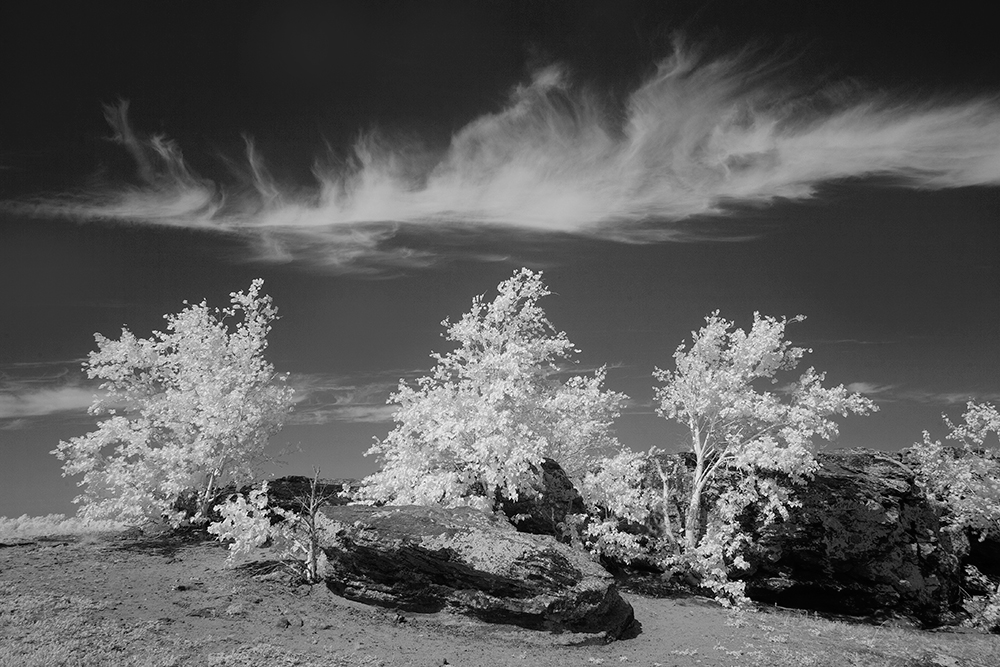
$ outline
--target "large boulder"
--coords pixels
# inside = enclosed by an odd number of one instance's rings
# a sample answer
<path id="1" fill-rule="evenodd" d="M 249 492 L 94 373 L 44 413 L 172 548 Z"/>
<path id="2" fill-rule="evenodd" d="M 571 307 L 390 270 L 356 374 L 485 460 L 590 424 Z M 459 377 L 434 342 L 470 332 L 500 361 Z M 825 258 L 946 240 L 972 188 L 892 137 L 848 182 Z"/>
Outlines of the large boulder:
<path id="1" fill-rule="evenodd" d="M 489 622 L 507 623 L 533 629 L 600 634 L 609 641 L 636 631 L 632 606 L 619 595 L 612 577 L 585 553 L 560 543 L 552 537 L 519 533 L 503 518 L 468 508 L 447 509 L 421 506 L 377 507 L 352 505 L 324 508 L 325 515 L 343 526 L 334 543 L 323 545 L 329 560 L 327 583 L 332 591 L 348 599 L 410 611 L 431 612 L 450 609 Z"/>
<path id="2" fill-rule="evenodd" d="M 532 492 L 521 494 L 517 501 L 502 497 L 501 502 L 502 511 L 513 523 L 518 531 L 532 534 L 551 535 L 564 542 L 570 542 L 569 534 L 565 528 L 567 515 L 585 513 L 586 509 L 582 497 L 564 470 L 556 461 L 547 458 L 540 464 L 541 472 L 538 482 Z"/>
<path id="3" fill-rule="evenodd" d="M 859 615 L 887 612 L 904 613 L 930 625 L 940 622 L 958 601 L 961 568 L 948 534 L 942 531 L 937 513 L 915 484 L 913 472 L 901 462 L 898 455 L 862 449 L 819 452 L 820 468 L 812 482 L 795 492 L 803 506 L 792 511 L 788 520 L 768 528 L 754 549 L 753 568 L 747 579 L 747 592 L 752 598 L 769 603 Z"/>

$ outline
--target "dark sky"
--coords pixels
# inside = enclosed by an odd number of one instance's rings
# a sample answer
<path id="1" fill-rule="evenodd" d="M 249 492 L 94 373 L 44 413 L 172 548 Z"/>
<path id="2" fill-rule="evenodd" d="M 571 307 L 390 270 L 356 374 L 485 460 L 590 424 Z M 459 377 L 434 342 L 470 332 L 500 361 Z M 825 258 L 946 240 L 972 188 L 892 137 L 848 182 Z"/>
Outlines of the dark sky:
<path id="1" fill-rule="evenodd" d="M 544 304 L 552 322 L 580 347 L 583 369 L 610 363 L 609 384 L 633 398 L 619 425 L 620 439 L 632 448 L 677 447 L 679 433 L 652 412 L 651 374 L 713 309 L 747 327 L 754 312 L 809 318 L 787 330 L 789 340 L 814 349 L 805 361 L 878 400 L 881 413 L 845 421 L 837 445 L 898 449 L 939 428 L 942 411 L 957 417 L 967 399 L 1000 399 L 1000 63 L 993 23 L 972 4 L 768 2 L 211 2 L 46 4 L 0 10 L 0 61 L 5 101 L 0 109 L 0 276 L 6 288 L 0 336 L 0 515 L 69 513 L 75 489 L 49 451 L 61 440 L 94 428 L 85 411 L 96 389 L 79 371 L 97 332 L 116 337 L 123 325 L 144 337 L 187 298 L 223 305 L 227 294 L 262 276 L 282 316 L 271 337 L 270 361 L 291 375 L 300 399 L 294 420 L 274 441 L 274 449 L 293 448 L 281 473 L 305 473 L 318 464 L 326 476 L 362 476 L 376 467 L 362 453 L 393 426 L 384 400 L 401 378 L 412 379 L 430 367 L 429 352 L 445 349 L 440 320 L 455 319 L 521 265 L 543 270 L 554 293 Z M 110 127 L 103 107 L 128 100 L 127 120 Z"/>

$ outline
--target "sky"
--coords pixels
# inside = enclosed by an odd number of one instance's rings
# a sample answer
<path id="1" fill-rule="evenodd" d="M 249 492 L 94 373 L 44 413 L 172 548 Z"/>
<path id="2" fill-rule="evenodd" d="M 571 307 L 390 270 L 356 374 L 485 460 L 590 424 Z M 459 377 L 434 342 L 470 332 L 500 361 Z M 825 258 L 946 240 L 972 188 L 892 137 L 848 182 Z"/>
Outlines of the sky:
<path id="1" fill-rule="evenodd" d="M 942 412 L 959 418 L 967 400 L 1000 401 L 1000 59 L 992 23 L 975 3 L 805 3 L 789 0 L 710 2 L 407 2 L 283 2 L 78 3 L 70 8 L 39 3 L 0 9 L 0 70 L 5 102 L 0 109 L 0 280 L 4 286 L 0 338 L 0 515 L 72 513 L 77 479 L 61 477 L 61 463 L 50 453 L 60 441 L 95 429 L 87 410 L 99 388 L 80 370 L 98 333 L 117 339 L 123 326 L 144 338 L 188 300 L 219 306 L 260 276 L 279 310 L 267 357 L 297 390 L 295 412 L 270 447 L 279 461 L 267 474 L 309 474 L 316 465 L 325 477 L 360 477 L 378 469 L 365 450 L 393 427 L 389 393 L 431 370 L 431 351 L 447 352 L 442 319 L 455 320 L 523 265 L 541 271 L 553 294 L 541 302 L 551 322 L 578 346 L 580 373 L 608 364 L 608 387 L 631 397 L 616 426 L 619 439 L 634 450 L 682 448 L 683 433 L 654 413 L 652 375 L 714 310 L 746 329 L 754 314 L 807 318 L 786 328 L 786 339 L 813 350 L 803 362 L 878 402 L 878 414 L 844 419 L 835 446 L 897 450 L 920 439 L 923 429 L 942 437 Z"/>

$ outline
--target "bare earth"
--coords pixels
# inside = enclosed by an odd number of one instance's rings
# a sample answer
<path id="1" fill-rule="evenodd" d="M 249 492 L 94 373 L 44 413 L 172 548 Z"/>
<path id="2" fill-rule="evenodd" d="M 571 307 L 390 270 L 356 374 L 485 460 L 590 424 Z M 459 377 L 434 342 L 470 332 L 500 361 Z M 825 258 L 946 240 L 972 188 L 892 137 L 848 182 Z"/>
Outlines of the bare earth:
<path id="1" fill-rule="evenodd" d="M 482 623 L 447 614 L 413 614 L 362 605 L 333 595 L 323 586 L 296 586 L 282 568 L 269 573 L 258 563 L 234 569 L 226 566 L 227 549 L 221 544 L 168 537 L 156 539 L 107 534 L 5 542 L 0 551 L 0 665 L 177 665 L 247 666 L 252 665 L 423 666 L 452 665 L 472 667 L 594 665 L 680 666 L 885 665 L 896 667 L 995 667 L 1000 664 L 1000 636 L 969 633 L 919 631 L 892 623 L 868 624 L 820 618 L 785 610 L 732 612 L 701 598 L 659 599 L 626 593 L 643 628 L 638 637 L 604 645 L 587 636 L 545 633 Z"/>

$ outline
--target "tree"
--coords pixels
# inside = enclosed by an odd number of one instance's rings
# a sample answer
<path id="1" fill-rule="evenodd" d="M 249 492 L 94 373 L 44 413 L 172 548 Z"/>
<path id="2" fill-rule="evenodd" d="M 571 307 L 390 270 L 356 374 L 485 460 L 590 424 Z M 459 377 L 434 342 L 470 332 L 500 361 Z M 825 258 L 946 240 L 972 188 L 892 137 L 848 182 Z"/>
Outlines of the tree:
<path id="1" fill-rule="evenodd" d="M 842 386 L 823 388 L 824 375 L 810 368 L 790 385 L 763 392 L 755 386 L 763 382 L 777 384 L 776 373 L 794 370 L 808 349 L 793 347 L 783 338 L 787 320 L 754 315 L 753 327 L 746 333 L 714 312 L 693 338 L 689 349 L 682 343 L 674 354 L 675 370 L 654 369 L 654 378 L 664 384 L 654 390 L 658 414 L 678 422 L 688 430 L 695 463 L 684 524 L 683 551 L 692 556 L 702 547 L 715 549 L 714 570 L 725 568 L 719 558 L 736 556 L 738 566 L 740 541 L 732 533 L 734 523 L 745 509 L 753 505 L 765 524 L 787 514 L 791 499 L 784 483 L 802 483 L 811 476 L 817 465 L 811 449 L 814 437 L 830 440 L 839 432 L 832 415 L 865 414 L 878 408 L 870 399 L 849 392 Z M 715 545 L 702 544 L 708 527 L 706 495 L 715 496 L 714 510 L 726 534 L 714 533 Z M 703 548 L 702 558 L 710 558 Z"/>
<path id="2" fill-rule="evenodd" d="M 989 536 L 1000 537 L 1000 451 L 997 446 L 1000 429 L 1000 412 L 993 404 L 969 401 L 961 424 L 954 424 L 947 416 L 943 418 L 949 430 L 946 438 L 958 444 L 954 446 L 945 445 L 939 440 L 932 441 L 928 432 L 924 430 L 922 442 L 916 443 L 906 451 L 916 463 L 915 470 L 918 482 L 931 499 L 943 505 L 947 511 L 944 518 L 947 529 L 954 533 L 972 532 L 982 540 Z"/>
<path id="3" fill-rule="evenodd" d="M 167 316 L 167 332 L 154 331 L 149 339 L 140 339 L 124 327 L 119 341 L 94 334 L 98 347 L 84 364 L 89 379 L 99 378 L 104 395 L 96 397 L 89 413 L 108 416 L 93 432 L 61 442 L 52 453 L 64 461 L 63 476 L 83 474 L 79 485 L 86 490 L 76 498 L 82 517 L 138 521 L 169 515 L 176 522 L 180 517 L 170 509 L 185 493 L 196 496 L 197 516 L 205 516 L 218 488 L 250 479 L 263 459 L 269 437 L 280 429 L 291 408 L 292 389 L 262 356 L 277 312 L 269 296 L 259 294 L 263 281 L 254 279 L 248 291 L 231 293 L 231 307 L 211 310 L 204 301 Z"/>
<path id="4" fill-rule="evenodd" d="M 945 438 L 958 444 L 947 445 L 938 440 L 932 440 L 928 432 L 924 431 L 923 440 L 905 450 L 906 457 L 914 466 L 917 482 L 931 501 L 943 508 L 942 517 L 943 528 L 950 533 L 957 552 L 966 554 L 970 548 L 969 537 L 982 541 L 1000 536 L 1000 411 L 993 404 L 969 401 L 962 422 L 956 425 L 944 414 L 943 419 L 949 430 Z M 963 590 L 971 593 L 963 605 L 969 616 L 965 623 L 989 632 L 1000 632 L 1000 581 L 983 574 L 973 565 L 967 564 L 964 571 Z"/>
<path id="5" fill-rule="evenodd" d="M 360 500 L 417 504 L 468 505 L 492 509 L 499 496 L 515 500 L 523 493 L 532 494 L 540 479 L 542 459 L 551 458 L 560 463 L 571 478 L 580 478 L 599 453 L 621 450 L 611 428 L 625 395 L 602 389 L 606 369 L 600 368 L 591 376 L 578 375 L 564 379 L 563 370 L 577 351 L 564 333 L 556 331 L 537 302 L 550 293 L 539 274 L 523 268 L 498 286 L 498 296 L 488 304 L 481 295 L 473 300 L 472 309 L 456 323 L 442 322 L 448 339 L 459 346 L 450 353 L 430 355 L 437 363 L 431 374 L 417 380 L 415 388 L 402 382 L 388 402 L 396 405 L 396 428 L 367 452 L 383 457 L 383 469 L 363 481 Z"/>

